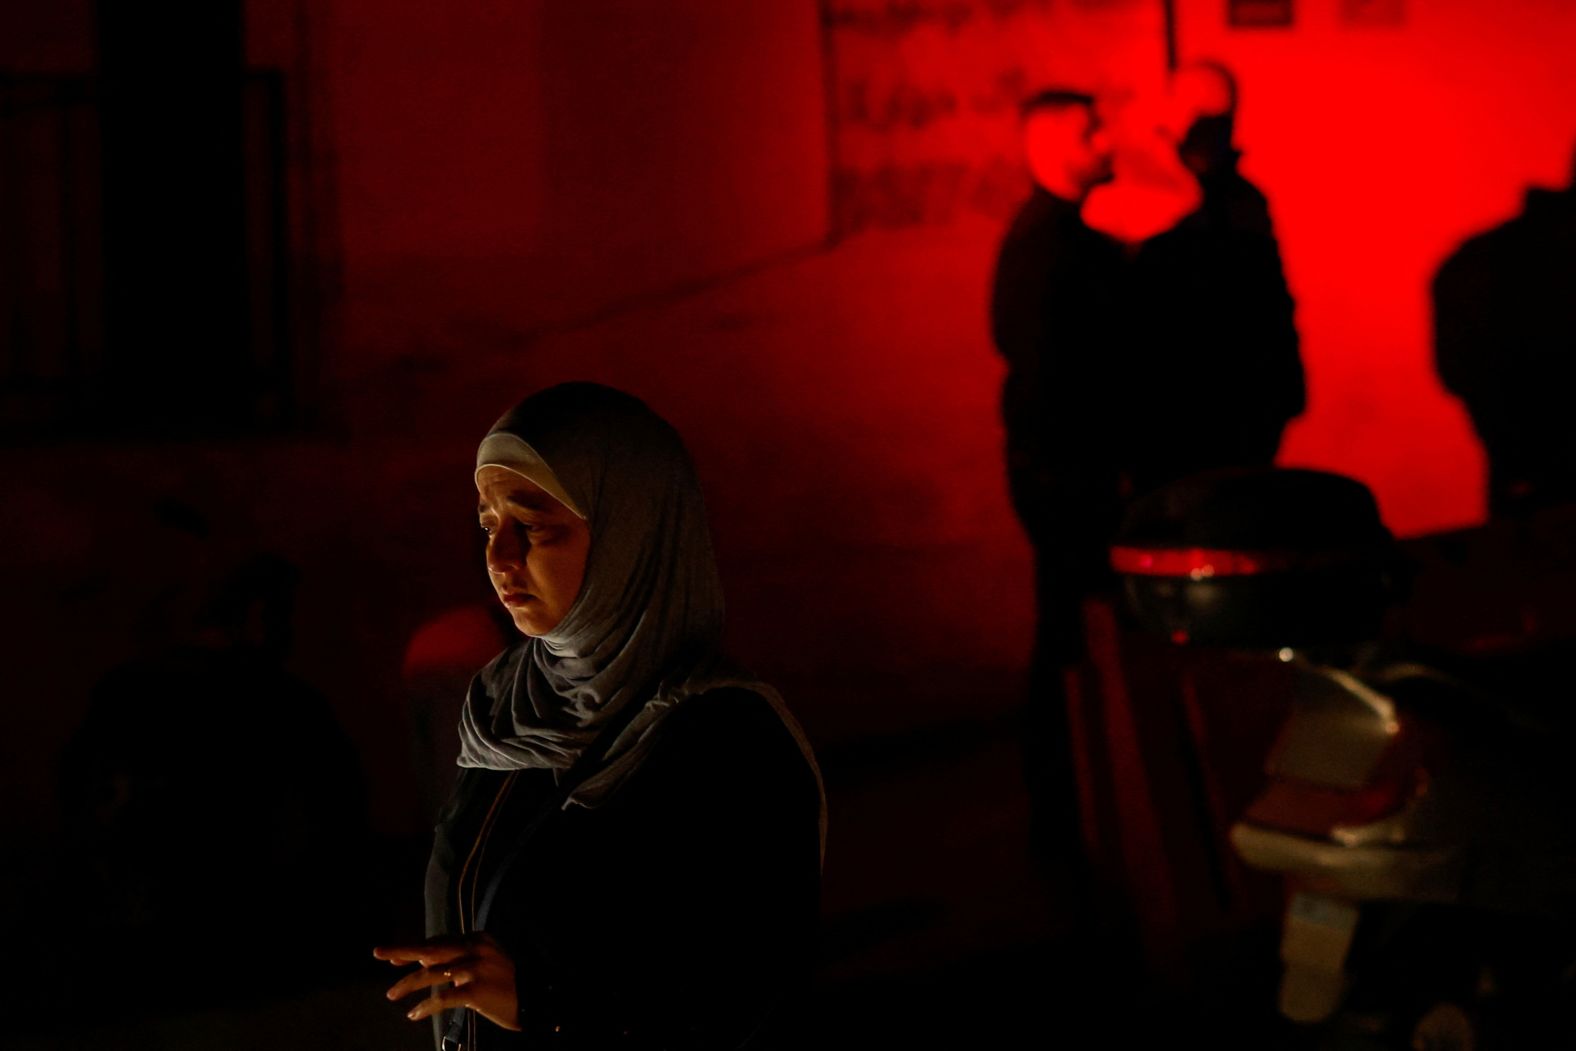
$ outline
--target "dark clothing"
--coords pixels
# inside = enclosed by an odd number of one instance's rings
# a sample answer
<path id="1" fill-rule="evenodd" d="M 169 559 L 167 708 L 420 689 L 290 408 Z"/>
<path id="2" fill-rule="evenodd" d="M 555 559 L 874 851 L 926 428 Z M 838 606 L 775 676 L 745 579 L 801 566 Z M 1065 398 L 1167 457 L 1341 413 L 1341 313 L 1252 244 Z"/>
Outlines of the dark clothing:
<path id="1" fill-rule="evenodd" d="M 1096 946 L 1121 957 L 1127 945 L 1128 920 L 1108 901 L 1085 850 L 1070 709 L 1081 710 L 1087 748 L 1103 738 L 1104 714 L 1087 710 L 1088 683 L 1103 681 L 1114 694 L 1128 685 L 1091 664 L 1085 609 L 1109 652 L 1116 652 L 1108 550 L 1127 500 L 1146 489 L 1204 468 L 1272 462 L 1286 422 L 1303 409 L 1304 389 L 1293 312 L 1265 199 L 1233 170 L 1204 182 L 1201 207 L 1132 255 L 1082 222 L 1079 206 L 1038 190 L 1019 212 L 1003 243 L 995 279 L 991 318 L 995 342 L 1009 365 L 1003 401 L 1012 500 L 1035 548 L 1038 625 L 1022 732 L 1035 858 L 1074 901 L 1063 902 Z M 1093 822 L 1099 804 L 1091 778 L 1081 788 Z M 1098 750 L 1083 757 L 1099 763 Z"/>
<path id="2" fill-rule="evenodd" d="M 1124 395 L 1118 326 L 1125 265 L 1120 245 L 1084 224 L 1078 205 L 1037 188 L 1015 217 L 1003 243 L 995 274 L 991 308 L 993 338 L 1008 367 L 1001 404 L 1007 436 L 1008 479 L 1014 506 L 1036 548 L 1041 567 L 1042 601 L 1061 595 L 1053 620 L 1075 619 L 1079 596 L 1106 579 L 1104 549 L 1121 507 L 1121 403 Z"/>
<path id="3" fill-rule="evenodd" d="M 1463 244 L 1443 265 L 1433 281 L 1436 365 L 1444 386 L 1464 402 L 1489 459 L 1489 504 L 1495 514 L 1519 505 L 1576 499 L 1576 428 L 1569 419 L 1569 395 L 1576 382 L 1576 191 L 1531 191 L 1520 216 Z"/>
<path id="4" fill-rule="evenodd" d="M 503 870 L 522 833 L 554 793 L 553 772 L 461 769 L 454 796 L 439 819 L 427 879 L 428 934 L 462 934 L 495 879 L 499 886 L 483 925 L 516 963 L 523 1033 L 510 1033 L 476 1017 L 469 1051 L 516 1047 L 599 1048 L 732 1048 L 740 1045 L 774 1016 L 785 1016 L 801 994 L 812 951 L 819 892 L 819 794 L 814 775 L 795 741 L 767 701 L 749 690 L 718 689 L 681 703 L 659 726 L 660 739 L 642 764 L 606 803 L 593 809 L 576 806 L 553 811 Z M 455 885 L 494 801 L 500 800 L 490 833 L 476 854 L 476 879 Z"/>
<path id="5" fill-rule="evenodd" d="M 1004 240 L 995 273 L 991 307 L 992 337 L 1008 365 L 1002 400 L 1009 486 L 1013 505 L 1035 549 L 1038 623 L 1022 734 L 1026 780 L 1031 802 L 1031 843 L 1040 862 L 1059 876 L 1082 871 L 1076 785 L 1063 686 L 1063 669 L 1083 651 L 1080 607 L 1085 596 L 1102 588 L 1108 576 L 1105 547 L 1116 526 L 1123 498 L 1121 409 L 1123 393 L 1119 323 L 1126 265 L 1120 245 L 1084 224 L 1078 204 L 1036 189 L 1018 212 Z"/>
<path id="6" fill-rule="evenodd" d="M 361 850 L 366 836 L 365 797 L 356 756 L 324 697 L 266 657 L 240 648 L 187 647 L 117 667 L 94 688 L 85 722 L 62 755 L 60 792 L 72 863 L 64 883 L 85 906 L 76 919 L 96 931 L 86 940 L 102 948 L 120 936 L 144 947 L 145 966 L 125 976 L 130 984 L 168 971 L 167 959 L 205 962 L 182 982 L 187 998 L 224 994 L 242 974 L 280 972 L 279 944 L 328 930 L 335 950 L 305 964 L 317 968 L 363 937 Z M 304 967 L 297 961 L 288 969 L 299 978 Z"/>
<path id="7" fill-rule="evenodd" d="M 1134 493 L 1141 493 L 1193 473 L 1226 466 L 1267 466 L 1273 463 L 1286 423 L 1304 410 L 1305 390 L 1294 311 L 1264 195 L 1230 165 L 1199 180 L 1203 196 L 1199 208 L 1142 246 L 1135 261 L 1131 420 L 1134 446 L 1129 465 Z"/>
<path id="8" fill-rule="evenodd" d="M 1086 657 L 1082 603 L 1113 585 L 1107 552 L 1127 498 L 1183 475 L 1214 467 L 1272 463 L 1286 422 L 1304 409 L 1304 383 L 1290 298 L 1264 197 L 1226 162 L 1216 174 L 1201 181 L 1202 204 L 1171 230 L 1150 240 L 1130 259 L 1117 243 L 1085 225 L 1078 205 L 1038 190 L 1019 212 L 1003 243 L 995 279 L 991 318 L 996 345 L 1009 364 L 1003 402 L 1012 500 L 1035 548 L 1038 624 L 1023 738 L 1037 844 L 1046 861 L 1078 867 L 1078 817 L 1065 691 L 1066 670 Z"/>

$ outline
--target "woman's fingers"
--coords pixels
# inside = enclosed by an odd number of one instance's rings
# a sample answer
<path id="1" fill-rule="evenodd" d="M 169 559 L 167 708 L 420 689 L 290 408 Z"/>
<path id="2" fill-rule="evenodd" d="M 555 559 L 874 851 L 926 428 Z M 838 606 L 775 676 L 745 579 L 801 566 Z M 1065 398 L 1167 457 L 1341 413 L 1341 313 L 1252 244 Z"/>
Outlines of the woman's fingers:
<path id="1" fill-rule="evenodd" d="M 447 962 L 469 954 L 471 950 L 470 940 L 458 938 L 434 938 L 420 945 L 384 946 L 374 948 L 373 957 L 397 964 L 419 962 L 425 966 Z"/>
<path id="2" fill-rule="evenodd" d="M 386 992 L 386 997 L 391 1000 L 399 999 L 421 989 L 450 982 L 457 987 L 468 984 L 475 979 L 474 967 L 478 961 L 470 958 L 461 958 L 445 963 L 421 968 L 404 976 Z"/>
<path id="3" fill-rule="evenodd" d="M 406 1014 L 410 1020 L 420 1020 L 444 1009 L 474 1006 L 467 991 L 462 989 L 451 989 L 435 993 L 420 1002 Z"/>
<path id="4" fill-rule="evenodd" d="M 374 949 L 374 956 L 395 964 L 420 963 L 421 967 L 404 976 L 387 991 L 387 998 L 395 1000 L 423 989 L 433 989 L 432 993 L 409 1011 L 406 1017 L 417 1021 L 444 1009 L 464 1007 L 474 1010 L 505 1028 L 517 1030 L 519 1025 L 513 963 L 494 938 L 484 933 L 478 932 L 466 936 L 433 938 L 419 945 L 382 946 Z"/>

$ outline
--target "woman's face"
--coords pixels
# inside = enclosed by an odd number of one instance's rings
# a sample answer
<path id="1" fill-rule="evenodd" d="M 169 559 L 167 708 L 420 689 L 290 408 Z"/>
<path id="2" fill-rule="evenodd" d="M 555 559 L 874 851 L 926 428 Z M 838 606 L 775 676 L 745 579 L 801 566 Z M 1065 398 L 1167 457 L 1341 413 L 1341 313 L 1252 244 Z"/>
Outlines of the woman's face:
<path id="1" fill-rule="evenodd" d="M 490 581 L 520 631 L 535 637 L 555 629 L 574 604 L 583 580 L 590 543 L 590 531 L 587 523 L 530 480 L 503 467 L 487 466 L 477 473 L 480 526 L 487 535 L 486 558 Z"/>

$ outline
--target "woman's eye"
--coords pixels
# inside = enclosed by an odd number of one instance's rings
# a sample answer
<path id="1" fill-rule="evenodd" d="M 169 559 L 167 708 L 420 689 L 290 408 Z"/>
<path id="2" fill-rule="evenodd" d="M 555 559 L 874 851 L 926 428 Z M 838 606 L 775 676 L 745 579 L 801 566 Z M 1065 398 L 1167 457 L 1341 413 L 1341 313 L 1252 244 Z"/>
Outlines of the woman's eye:
<path id="1" fill-rule="evenodd" d="M 505 527 L 528 537 L 535 537 L 546 534 L 548 527 L 538 523 L 518 520 L 507 522 Z M 478 527 L 486 536 L 492 536 L 499 526 L 495 523 L 481 522 Z"/>

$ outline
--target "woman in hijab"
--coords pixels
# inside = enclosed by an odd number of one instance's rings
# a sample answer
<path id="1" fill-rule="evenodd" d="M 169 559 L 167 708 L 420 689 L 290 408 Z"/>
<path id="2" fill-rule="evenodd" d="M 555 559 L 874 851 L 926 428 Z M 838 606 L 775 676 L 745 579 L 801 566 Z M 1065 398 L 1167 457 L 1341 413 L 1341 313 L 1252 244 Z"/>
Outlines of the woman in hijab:
<path id="1" fill-rule="evenodd" d="M 552 387 L 521 402 L 497 423 L 479 447 L 475 477 L 490 580 L 523 638 L 474 677 L 461 714 L 459 774 L 453 797 L 439 818 L 427 876 L 427 942 L 374 950 L 393 964 L 420 964 L 389 990 L 390 1000 L 432 989 L 408 1014 L 413 1021 L 436 1015 L 440 1048 L 733 1048 L 768 1033 L 807 972 L 818 902 L 824 807 L 814 756 L 774 690 L 727 663 L 720 653 L 722 597 L 694 468 L 676 432 L 638 399 L 609 388 L 581 383 Z"/>

